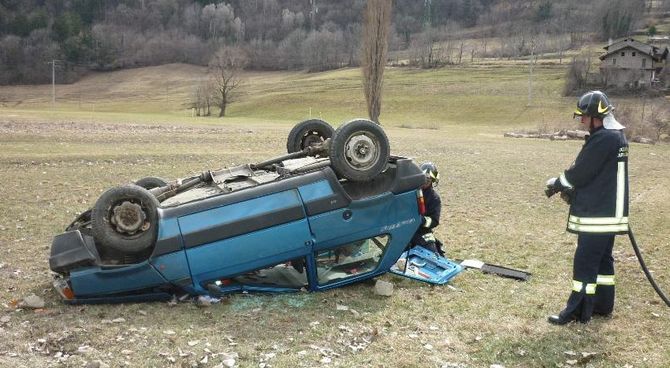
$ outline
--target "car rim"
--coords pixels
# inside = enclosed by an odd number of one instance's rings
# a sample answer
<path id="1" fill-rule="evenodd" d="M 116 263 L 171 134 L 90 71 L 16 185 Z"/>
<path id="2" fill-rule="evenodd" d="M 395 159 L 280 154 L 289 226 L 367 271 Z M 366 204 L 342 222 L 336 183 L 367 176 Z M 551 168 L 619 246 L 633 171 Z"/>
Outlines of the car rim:
<path id="1" fill-rule="evenodd" d="M 365 170 L 375 165 L 379 157 L 379 152 L 378 148 L 379 144 L 378 140 L 374 137 L 369 136 L 364 133 L 355 133 L 350 136 L 345 145 L 345 158 L 350 165 L 357 170 Z"/>
<path id="2" fill-rule="evenodd" d="M 146 214 L 140 205 L 129 201 L 125 201 L 120 204 L 112 208 L 110 215 L 110 222 L 115 226 L 115 230 L 119 233 L 133 235 L 139 231 L 143 232 L 149 229 L 150 225 L 149 221 L 146 221 Z"/>

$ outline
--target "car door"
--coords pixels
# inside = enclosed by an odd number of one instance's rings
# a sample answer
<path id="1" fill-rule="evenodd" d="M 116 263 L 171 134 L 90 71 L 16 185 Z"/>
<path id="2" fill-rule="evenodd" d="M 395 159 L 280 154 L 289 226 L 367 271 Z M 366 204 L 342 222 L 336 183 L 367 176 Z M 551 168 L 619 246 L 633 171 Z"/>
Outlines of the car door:
<path id="1" fill-rule="evenodd" d="M 309 251 L 312 239 L 301 199 L 296 189 L 290 189 L 264 195 L 182 216 L 178 219 L 194 286 L 204 287 L 208 283 L 230 278 L 281 262 L 305 256 Z"/>

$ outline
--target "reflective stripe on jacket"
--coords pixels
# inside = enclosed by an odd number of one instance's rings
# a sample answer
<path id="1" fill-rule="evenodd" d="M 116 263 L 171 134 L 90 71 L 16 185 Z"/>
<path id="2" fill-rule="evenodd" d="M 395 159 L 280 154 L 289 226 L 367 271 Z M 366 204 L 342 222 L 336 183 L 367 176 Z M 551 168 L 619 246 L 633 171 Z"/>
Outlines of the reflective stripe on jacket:
<path id="1" fill-rule="evenodd" d="M 575 233 L 623 234 L 628 232 L 628 144 L 622 131 L 598 128 L 585 142 L 573 165 L 561 175 L 560 179 L 562 184 L 575 188 L 575 195 L 571 204 L 567 227 L 568 231 Z"/>

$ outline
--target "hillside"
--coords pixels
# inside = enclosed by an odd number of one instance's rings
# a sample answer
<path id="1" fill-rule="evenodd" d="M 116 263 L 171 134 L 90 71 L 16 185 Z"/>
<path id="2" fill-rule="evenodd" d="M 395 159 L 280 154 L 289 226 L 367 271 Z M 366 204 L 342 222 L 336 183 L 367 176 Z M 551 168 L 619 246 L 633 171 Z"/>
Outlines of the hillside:
<path id="1" fill-rule="evenodd" d="M 12 0 L 0 2 L 0 63 L 0 84 L 49 83 L 52 71 L 47 62 L 56 60 L 60 84 L 75 81 L 88 71 L 104 71 L 181 62 L 206 66 L 218 50 L 233 47 L 244 49 L 251 70 L 300 70 L 319 71 L 356 66 L 359 59 L 366 1 L 245 0 L 149 0 L 135 1 L 119 0 L 97 1 Z M 667 11 L 668 5 L 660 1 L 630 0 L 596 0 L 586 3 L 579 0 L 548 1 L 526 0 L 399 0 L 385 3 L 392 7 L 389 51 L 409 54 L 411 63 L 419 66 L 451 64 L 450 50 L 432 52 L 431 44 L 476 40 L 478 45 L 467 50 L 480 57 L 517 57 L 540 52 L 559 52 L 591 42 L 624 36 L 640 28 L 647 28 L 649 16 Z"/>
<path id="2" fill-rule="evenodd" d="M 293 72 L 251 72 L 245 74 L 245 84 L 237 102 L 232 104 L 226 117 L 222 119 L 212 117 L 191 118 L 191 111 L 185 107 L 198 80 L 205 77 L 205 68 L 182 64 L 172 64 L 161 66 L 102 73 L 91 73 L 76 83 L 56 86 L 56 106 L 51 106 L 51 85 L 0 87 L 0 108 L 8 114 L 21 115 L 31 114 L 69 117 L 109 116 L 111 120 L 124 120 L 124 114 L 137 113 L 133 119 L 153 121 L 174 120 L 197 123 L 228 123 L 242 120 L 292 123 L 311 116 L 319 116 L 336 124 L 355 116 L 367 116 L 361 85 L 360 69 L 353 68 L 317 73 Z M 565 65 L 541 64 L 534 69 L 532 105 L 528 106 L 528 71 L 526 65 L 500 62 L 496 64 L 475 64 L 461 67 L 425 70 L 409 68 L 388 68 L 385 76 L 384 93 L 381 119 L 383 124 L 399 126 L 437 128 L 443 125 L 467 124 L 509 126 L 551 124 L 568 120 L 572 98 L 560 97 Z"/>

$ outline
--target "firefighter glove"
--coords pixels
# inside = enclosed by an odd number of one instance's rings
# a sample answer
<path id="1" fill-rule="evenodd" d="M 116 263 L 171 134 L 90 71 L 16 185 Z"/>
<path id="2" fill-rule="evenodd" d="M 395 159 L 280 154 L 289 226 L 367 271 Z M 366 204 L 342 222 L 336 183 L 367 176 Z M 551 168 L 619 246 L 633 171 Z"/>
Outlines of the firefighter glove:
<path id="1" fill-rule="evenodd" d="M 548 179 L 546 183 L 545 194 L 548 198 L 561 191 L 560 180 L 557 179 L 559 178 L 554 177 L 549 179 Z"/>

